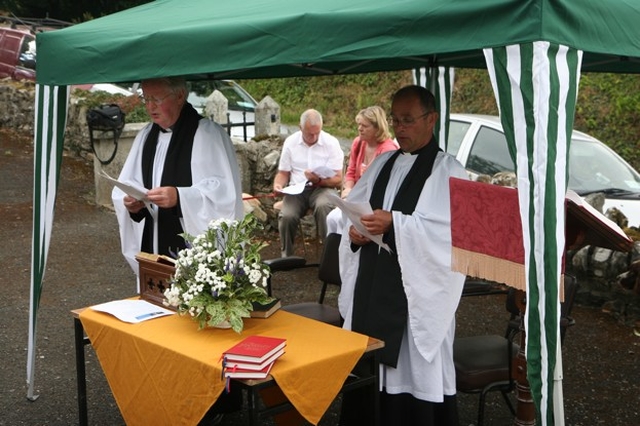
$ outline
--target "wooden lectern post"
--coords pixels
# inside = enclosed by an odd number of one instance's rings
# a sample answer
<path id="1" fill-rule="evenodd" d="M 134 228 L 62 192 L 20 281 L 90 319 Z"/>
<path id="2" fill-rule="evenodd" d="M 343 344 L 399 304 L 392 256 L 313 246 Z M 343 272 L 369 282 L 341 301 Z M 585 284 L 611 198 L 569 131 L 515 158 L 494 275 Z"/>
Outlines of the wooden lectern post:
<path id="1" fill-rule="evenodd" d="M 513 378 L 516 384 L 516 397 L 517 403 L 516 412 L 516 416 L 513 424 L 517 426 L 530 426 L 536 424 L 535 407 L 527 377 L 526 342 L 526 337 L 524 323 L 524 315 L 526 307 L 526 293 L 521 290 L 516 290 L 516 305 L 520 312 L 520 319 L 519 348 L 518 352 L 513 360 L 512 369 Z"/>

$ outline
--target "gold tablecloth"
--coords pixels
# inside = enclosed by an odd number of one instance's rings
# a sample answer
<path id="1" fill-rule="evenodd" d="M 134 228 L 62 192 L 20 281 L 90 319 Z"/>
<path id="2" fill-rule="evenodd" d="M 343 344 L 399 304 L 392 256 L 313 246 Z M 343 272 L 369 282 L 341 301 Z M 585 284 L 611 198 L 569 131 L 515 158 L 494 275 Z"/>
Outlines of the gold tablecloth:
<path id="1" fill-rule="evenodd" d="M 282 311 L 276 313 L 268 319 L 246 319 L 243 332 L 238 334 L 231 330 L 215 329 L 198 330 L 198 324 L 189 318 L 173 315 L 135 324 L 125 323 L 106 313 L 86 309 L 80 313 L 80 319 L 100 362 L 113 394 L 127 425 L 194 425 L 200 420 L 222 392 L 225 384 L 221 377 L 221 353 L 245 337 L 253 334 L 287 338 L 286 353 L 275 362 L 271 374 L 288 399 L 310 423 L 317 424 L 336 396 L 351 371 L 366 349 L 368 337 Z"/>

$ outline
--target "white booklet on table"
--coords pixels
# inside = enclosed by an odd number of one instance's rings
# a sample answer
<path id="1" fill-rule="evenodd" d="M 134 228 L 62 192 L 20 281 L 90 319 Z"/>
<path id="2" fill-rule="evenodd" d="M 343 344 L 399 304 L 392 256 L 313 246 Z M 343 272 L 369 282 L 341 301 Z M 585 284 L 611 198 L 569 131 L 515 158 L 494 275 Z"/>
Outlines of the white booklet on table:
<path id="1" fill-rule="evenodd" d="M 113 301 L 97 305 L 91 306 L 91 309 L 98 311 L 107 313 L 112 315 L 124 322 L 133 323 L 137 323 L 148 320 L 174 314 L 175 312 L 170 310 L 143 300 L 136 300 L 126 299 L 122 300 Z"/>

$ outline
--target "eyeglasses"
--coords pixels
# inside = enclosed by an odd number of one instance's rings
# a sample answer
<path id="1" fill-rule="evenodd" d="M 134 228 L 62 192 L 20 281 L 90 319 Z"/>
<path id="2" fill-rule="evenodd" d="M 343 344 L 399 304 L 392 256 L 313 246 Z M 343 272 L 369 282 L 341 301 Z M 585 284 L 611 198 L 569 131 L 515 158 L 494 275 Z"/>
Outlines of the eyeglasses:
<path id="1" fill-rule="evenodd" d="M 406 127 L 410 127 L 414 125 L 418 119 L 425 117 L 432 113 L 434 111 L 430 111 L 423 114 L 415 118 L 410 116 L 406 117 L 397 118 L 393 116 L 388 116 L 388 125 L 395 127 L 401 126 Z"/>
<path id="2" fill-rule="evenodd" d="M 156 97 L 140 96 L 140 100 L 145 104 L 153 104 L 157 106 L 158 106 L 164 102 L 164 100 L 173 95 L 174 95 L 174 93 L 170 93 L 160 98 Z"/>

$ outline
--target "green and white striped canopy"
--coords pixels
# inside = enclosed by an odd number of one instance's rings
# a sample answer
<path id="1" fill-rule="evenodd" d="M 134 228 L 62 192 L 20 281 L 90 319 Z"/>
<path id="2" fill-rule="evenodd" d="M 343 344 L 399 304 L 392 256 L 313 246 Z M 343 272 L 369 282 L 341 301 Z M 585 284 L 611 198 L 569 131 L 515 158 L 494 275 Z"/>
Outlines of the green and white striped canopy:
<path id="1" fill-rule="evenodd" d="M 259 78 L 325 75 L 438 67 L 468 67 L 489 69 L 507 138 L 517 165 L 521 216 L 525 238 L 528 303 L 526 319 L 528 335 L 527 348 L 528 375 L 541 424 L 563 424 L 562 411 L 554 404 L 552 383 L 558 345 L 558 286 L 564 241 L 563 213 L 569 136 L 573 122 L 580 71 L 640 73 L 640 2 L 627 0 L 367 0 L 304 2 L 297 0 L 157 0 L 141 6 L 61 30 L 38 34 L 36 41 L 38 52 L 35 149 L 34 231 L 28 372 L 29 397 L 33 397 L 34 354 L 38 304 L 44 279 L 65 126 L 68 85 L 107 82 L 131 82 L 153 77 L 183 75 L 191 79 L 218 78 Z"/>

